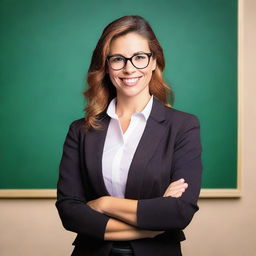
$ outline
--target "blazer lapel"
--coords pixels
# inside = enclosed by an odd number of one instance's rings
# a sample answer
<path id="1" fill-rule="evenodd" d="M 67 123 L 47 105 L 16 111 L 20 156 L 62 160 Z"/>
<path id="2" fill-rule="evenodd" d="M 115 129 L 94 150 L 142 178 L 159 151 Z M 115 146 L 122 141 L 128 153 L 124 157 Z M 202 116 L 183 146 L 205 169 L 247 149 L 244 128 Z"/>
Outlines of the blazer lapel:
<path id="1" fill-rule="evenodd" d="M 96 194 L 100 196 L 109 195 L 104 182 L 102 171 L 102 159 L 104 144 L 108 127 L 110 121 L 110 117 L 104 112 L 103 113 L 101 123 L 103 127 L 103 129 L 101 130 L 97 130 L 93 129 L 86 134 L 85 139 L 85 156 L 87 168 L 88 173 L 91 180 L 91 184 L 93 184 L 94 189 L 96 192 Z"/>
<path id="2" fill-rule="evenodd" d="M 143 182 L 144 175 L 146 175 L 145 170 L 148 162 L 151 158 L 157 149 L 162 137 L 165 134 L 166 128 L 163 121 L 165 120 L 165 108 L 159 100 L 155 96 L 153 102 L 152 110 L 149 117 L 144 131 L 140 141 L 135 152 L 133 159 L 131 163 L 128 175 L 125 194 L 125 198 L 136 199 L 141 198 L 141 193 L 140 193 Z"/>
<path id="3" fill-rule="evenodd" d="M 145 129 L 135 152 L 128 174 L 125 194 L 125 198 L 136 199 L 140 198 L 140 194 L 143 178 L 145 174 L 145 169 L 149 160 L 153 155 L 165 132 L 166 128 L 163 121 L 165 120 L 165 108 L 159 100 L 155 97 L 153 97 L 153 103 L 151 112 L 147 121 Z M 104 145 L 110 118 L 105 112 L 103 112 L 101 121 L 103 128 L 102 130 L 97 130 L 93 129 L 86 134 L 85 139 L 85 156 L 88 173 L 96 193 L 99 196 L 109 195 L 104 183 L 102 171 L 102 157 Z"/>

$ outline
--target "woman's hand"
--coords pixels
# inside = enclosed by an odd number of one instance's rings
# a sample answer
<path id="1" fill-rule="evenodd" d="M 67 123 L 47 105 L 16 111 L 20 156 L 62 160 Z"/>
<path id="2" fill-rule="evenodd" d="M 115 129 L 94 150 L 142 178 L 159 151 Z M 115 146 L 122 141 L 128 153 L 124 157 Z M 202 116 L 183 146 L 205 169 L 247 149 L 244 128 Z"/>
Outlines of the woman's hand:
<path id="1" fill-rule="evenodd" d="M 163 197 L 167 197 L 169 196 L 177 198 L 181 197 L 183 193 L 184 193 L 188 186 L 188 184 L 184 182 L 186 181 L 184 179 L 180 179 L 176 181 L 171 183 L 166 190 L 163 196 Z"/>

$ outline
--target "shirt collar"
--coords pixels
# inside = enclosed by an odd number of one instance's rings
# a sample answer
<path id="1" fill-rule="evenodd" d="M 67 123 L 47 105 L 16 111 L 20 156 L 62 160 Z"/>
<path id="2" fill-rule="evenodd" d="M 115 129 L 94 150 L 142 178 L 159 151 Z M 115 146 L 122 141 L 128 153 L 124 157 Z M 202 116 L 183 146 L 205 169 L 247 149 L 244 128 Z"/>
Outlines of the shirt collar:
<path id="1" fill-rule="evenodd" d="M 152 109 L 153 101 L 153 95 L 151 95 L 151 97 L 144 109 L 140 112 L 135 113 L 132 115 L 143 115 L 146 120 L 147 120 L 149 116 Z M 109 104 L 109 105 L 106 112 L 111 118 L 118 119 L 118 117 L 116 113 L 116 98 L 117 97 L 113 98 Z"/>

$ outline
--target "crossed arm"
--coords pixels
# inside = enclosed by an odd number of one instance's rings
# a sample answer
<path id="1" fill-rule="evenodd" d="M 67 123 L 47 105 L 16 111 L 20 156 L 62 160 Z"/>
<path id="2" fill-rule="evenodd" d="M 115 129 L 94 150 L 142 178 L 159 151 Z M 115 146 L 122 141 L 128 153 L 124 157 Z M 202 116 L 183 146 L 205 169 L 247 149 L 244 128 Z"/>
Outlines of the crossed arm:
<path id="1" fill-rule="evenodd" d="M 107 224 L 104 236 L 104 240 L 132 240 L 136 239 L 154 237 L 164 232 L 165 231 L 157 231 L 147 230 L 141 229 L 137 227 L 137 200 L 126 199 L 108 196 L 104 196 L 94 200 L 90 201 L 86 204 L 97 212 L 104 214 L 110 217 L 110 218 Z M 181 179 L 171 183 L 164 193 L 163 197 L 169 196 L 178 198 L 183 194 L 188 186 L 184 179 Z"/>

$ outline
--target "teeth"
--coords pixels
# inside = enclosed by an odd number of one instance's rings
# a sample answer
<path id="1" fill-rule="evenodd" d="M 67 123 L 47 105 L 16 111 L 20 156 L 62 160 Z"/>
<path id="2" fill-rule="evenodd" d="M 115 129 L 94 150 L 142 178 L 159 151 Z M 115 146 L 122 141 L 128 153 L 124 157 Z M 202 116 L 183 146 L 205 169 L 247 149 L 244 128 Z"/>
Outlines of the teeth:
<path id="1" fill-rule="evenodd" d="M 138 76 L 137 78 L 123 78 L 122 80 L 124 85 L 129 86 L 133 86 L 137 84 L 139 80 Z"/>
<path id="2" fill-rule="evenodd" d="M 134 83 L 138 81 L 138 78 L 132 78 L 130 79 L 123 79 L 124 82 L 129 83 Z"/>

